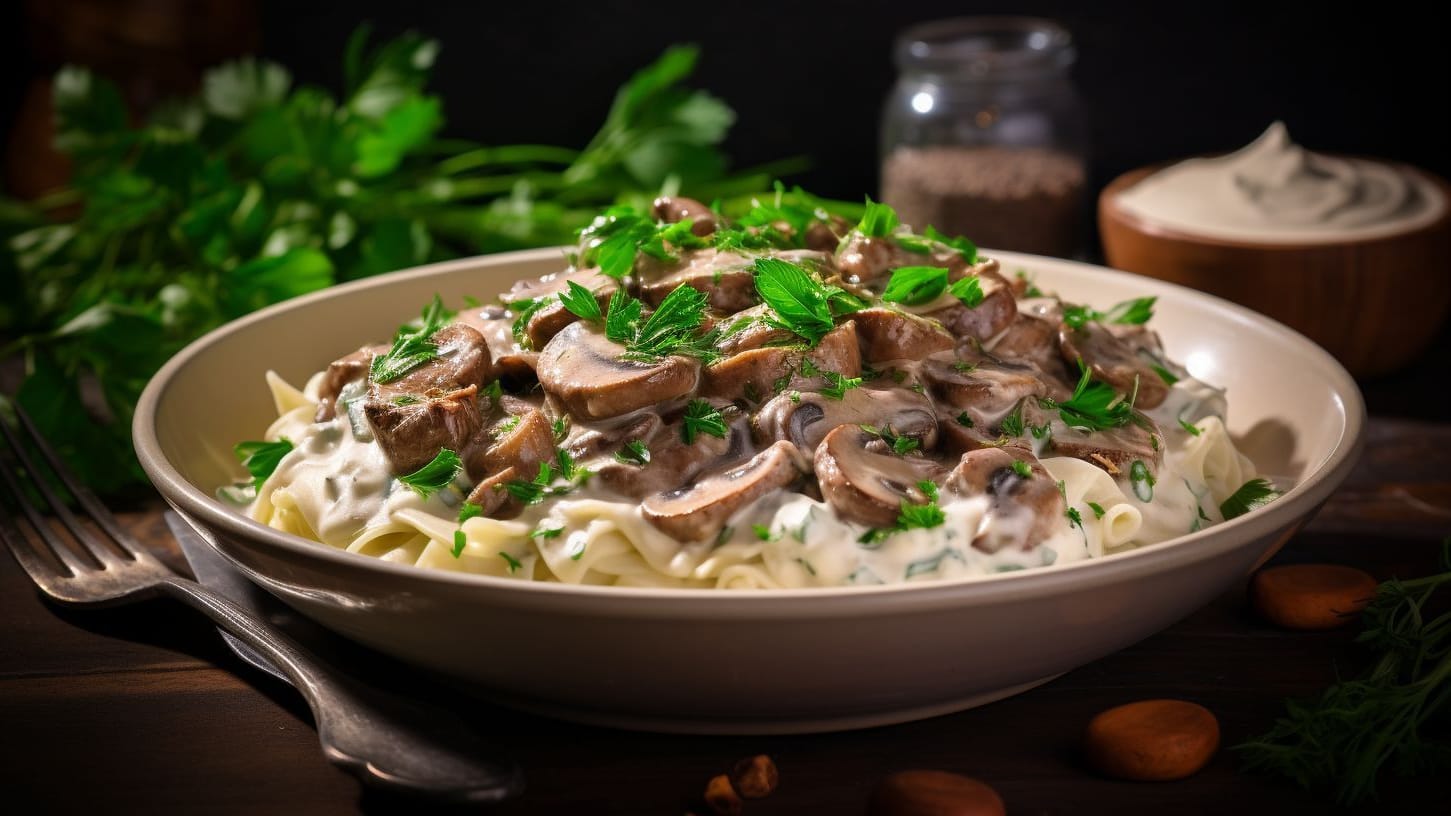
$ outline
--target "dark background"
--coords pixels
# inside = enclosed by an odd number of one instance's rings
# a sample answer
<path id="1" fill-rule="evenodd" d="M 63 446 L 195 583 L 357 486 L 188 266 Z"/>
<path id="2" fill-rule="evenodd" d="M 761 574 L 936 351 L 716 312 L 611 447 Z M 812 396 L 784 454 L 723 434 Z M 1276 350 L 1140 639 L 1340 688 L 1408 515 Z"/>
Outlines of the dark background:
<path id="1" fill-rule="evenodd" d="M 1295 140 L 1314 149 L 1387 157 L 1451 177 L 1451 51 L 1444 30 L 1406 4 L 1160 4 L 1039 2 L 996 4 L 969 2 L 800 2 L 767 4 L 591 2 L 438 3 L 359 0 L 343 5 L 280 0 L 233 3 L 228 0 L 30 0 L 0 4 L 0 134 L 10 133 L 30 81 L 58 68 L 56 38 L 90 27 L 82 38 L 108 57 L 101 73 L 126 72 L 135 62 L 173 66 L 182 86 L 202 63 L 253 50 L 288 67 L 297 81 L 339 88 L 343 45 L 358 23 L 372 21 L 378 39 L 413 28 L 442 42 L 433 88 L 445 100 L 446 134 L 494 144 L 539 143 L 581 147 L 600 124 L 616 87 L 671 43 L 696 42 L 704 49 L 695 82 L 730 103 L 739 116 L 725 149 L 738 168 L 798 154 L 811 157 L 813 168 L 794 179 L 818 194 L 850 199 L 876 192 L 879 106 L 896 75 L 891 56 L 893 36 L 912 23 L 952 16 L 1012 13 L 1056 18 L 1072 31 L 1079 49 L 1074 78 L 1091 117 L 1093 190 L 1120 173 L 1143 164 L 1246 145 L 1276 118 L 1286 121 Z M 1376 382 L 1372 413 L 1444 419 L 1441 402 L 1427 399 L 1427 385 L 1451 380 L 1451 326 L 1445 326 L 1420 363 Z M 195 46 L 188 55 L 159 57 L 136 41 L 167 36 Z M 38 164 L 31 151 L 13 151 L 9 169 Z M 112 23 L 110 11 L 127 9 L 123 24 Z M 32 21 L 49 16 L 50 34 Z"/>
<path id="2" fill-rule="evenodd" d="M 672 42 L 696 42 L 704 48 L 696 82 L 729 102 L 740 116 L 726 148 L 739 167 L 799 153 L 813 157 L 816 166 L 799 180 L 821 194 L 850 198 L 877 190 L 877 134 L 880 103 L 894 76 L 890 50 L 895 33 L 914 22 L 968 14 L 1013 13 L 1056 17 L 1074 33 L 1081 54 L 1073 75 L 1092 115 L 1094 181 L 1099 186 L 1120 172 L 1148 162 L 1245 145 L 1277 117 L 1286 121 L 1297 141 L 1316 149 L 1392 157 L 1451 176 L 1450 51 L 1443 30 L 1409 8 L 1388 4 L 1284 4 L 1177 3 L 1173 9 L 1127 3 L 795 2 L 765 4 L 592 2 L 433 3 L 362 0 L 341 4 L 262 0 L 256 5 L 262 54 L 288 66 L 298 80 L 338 88 L 343 44 L 357 23 L 370 19 L 382 36 L 413 28 L 442 41 L 435 86 L 446 101 L 447 133 L 490 143 L 544 142 L 580 147 L 599 125 L 615 87 Z M 26 78 L 55 68 L 34 56 L 19 3 L 0 11 L 0 122 L 8 133 Z"/>

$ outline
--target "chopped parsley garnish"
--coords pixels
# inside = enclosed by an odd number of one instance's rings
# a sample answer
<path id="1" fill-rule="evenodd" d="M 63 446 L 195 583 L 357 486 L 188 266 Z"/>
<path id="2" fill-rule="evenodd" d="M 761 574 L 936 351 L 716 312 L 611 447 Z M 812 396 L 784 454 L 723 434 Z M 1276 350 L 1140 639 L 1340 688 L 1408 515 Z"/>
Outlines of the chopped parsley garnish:
<path id="1" fill-rule="evenodd" d="M 480 505 L 466 501 L 461 504 L 457 519 L 458 523 L 461 524 L 472 518 L 481 516 L 483 509 Z"/>
<path id="2" fill-rule="evenodd" d="M 693 221 L 684 221 L 667 224 L 657 222 L 651 217 L 629 206 L 616 206 L 597 217 L 580 232 L 583 249 L 579 262 L 583 265 L 597 264 L 602 274 L 618 280 L 630 274 L 640 252 L 661 260 L 669 261 L 678 259 L 669 247 L 681 249 L 705 247 L 710 242 L 692 233 Z"/>
<path id="3" fill-rule="evenodd" d="M 935 502 L 919 505 L 903 501 L 900 506 L 897 522 L 899 530 L 907 530 L 916 528 L 929 529 L 942 525 L 945 521 L 945 513 Z"/>
<path id="4" fill-rule="evenodd" d="M 561 441 L 567 436 L 570 424 L 568 415 L 562 415 L 553 420 L 551 425 L 552 435 L 556 442 Z"/>
<path id="5" fill-rule="evenodd" d="M 892 448 L 893 452 L 899 455 L 903 455 L 919 448 L 921 444 L 920 440 L 911 436 L 897 436 L 890 427 L 880 429 L 873 425 L 861 425 L 862 430 L 871 435 L 879 437 L 885 443 Z"/>
<path id="6" fill-rule="evenodd" d="M 1172 386 L 1178 382 L 1179 378 L 1162 365 L 1156 364 L 1151 364 L 1150 367 L 1166 384 Z"/>
<path id="7" fill-rule="evenodd" d="M 527 333 L 527 326 L 534 315 L 549 304 L 550 299 L 546 297 L 540 297 L 512 301 L 507 304 L 509 309 L 516 314 L 511 329 L 516 344 L 525 349 L 532 349 L 532 342 Z"/>
<path id="8" fill-rule="evenodd" d="M 399 482 L 409 487 L 425 499 L 452 484 L 463 468 L 462 461 L 454 451 L 445 448 L 440 450 L 431 461 L 412 473 L 398 477 Z"/>
<path id="9" fill-rule="evenodd" d="M 1267 504 L 1283 495 L 1266 480 L 1262 478 L 1257 478 L 1244 483 L 1220 505 L 1221 516 L 1226 520 L 1235 518 Z"/>
<path id="10" fill-rule="evenodd" d="M 1193 436 L 1199 436 L 1203 432 L 1194 424 L 1187 421 L 1181 417 L 1178 420 L 1180 427 Z"/>
<path id="11" fill-rule="evenodd" d="M 1071 328 L 1080 330 L 1088 321 L 1128 325 L 1142 325 L 1152 318 L 1156 297 L 1146 297 L 1121 302 L 1112 307 L 1106 312 L 1101 312 L 1085 306 L 1065 306 L 1063 310 L 1063 322 Z"/>
<path id="12" fill-rule="evenodd" d="M 948 286 L 948 271 L 945 267 L 922 266 L 905 266 L 893 270 L 882 297 L 885 301 L 907 305 L 920 305 L 937 299 Z"/>
<path id="13" fill-rule="evenodd" d="M 1021 460 L 1014 460 L 1011 466 L 1015 474 L 1022 478 L 1032 478 L 1032 473 L 1031 467 L 1025 462 Z"/>
<path id="14" fill-rule="evenodd" d="M 456 559 L 460 557 L 466 545 L 467 541 L 466 535 L 462 529 L 456 529 L 453 533 L 453 545 L 451 551 L 452 556 Z"/>
<path id="15" fill-rule="evenodd" d="M 1136 497 L 1143 502 L 1151 502 L 1153 495 L 1153 488 L 1157 482 L 1142 460 L 1135 460 L 1130 467 L 1130 480 L 1133 491 Z"/>
<path id="16" fill-rule="evenodd" d="M 1019 437 L 1024 433 L 1025 429 L 1024 421 L 1022 416 L 1023 404 L 1021 400 L 1014 408 L 1002 421 L 1000 427 L 1001 432 L 1007 436 L 1012 437 Z"/>
<path id="17" fill-rule="evenodd" d="M 1033 278 L 1027 274 L 1025 270 L 1020 269 L 1015 272 L 1016 279 L 1022 282 L 1024 286 L 1024 291 L 1022 296 L 1025 298 L 1039 298 L 1045 296 L 1044 292 L 1036 286 Z"/>
<path id="18" fill-rule="evenodd" d="M 861 377 L 848 378 L 836 372 L 826 371 L 822 373 L 828 384 L 819 391 L 830 399 L 842 400 L 847 391 L 861 386 L 863 381 Z"/>
<path id="19" fill-rule="evenodd" d="M 970 308 L 975 308 L 983 302 L 985 295 L 981 287 L 981 279 L 974 275 L 959 279 L 951 284 L 948 291 L 966 306 Z"/>
<path id="20" fill-rule="evenodd" d="M 614 458 L 618 461 L 625 464 L 633 464 L 643 466 L 649 463 L 651 459 L 651 454 L 645 443 L 639 440 L 628 440 L 621 449 L 614 454 Z"/>
<path id="21" fill-rule="evenodd" d="M 1104 509 L 1100 504 L 1090 501 L 1087 504 L 1094 514 L 1096 519 L 1101 519 L 1106 514 Z"/>
<path id="22" fill-rule="evenodd" d="M 1083 521 L 1080 511 L 1075 507 L 1068 507 L 1064 515 L 1069 519 L 1071 526 L 1075 526 L 1082 530 L 1083 528 Z"/>
<path id="23" fill-rule="evenodd" d="M 898 216 L 894 209 L 889 205 L 873 202 L 869 196 L 865 201 L 865 209 L 862 217 L 855 229 L 856 232 L 868 237 L 885 237 L 892 234 L 900 224 Z"/>
<path id="24" fill-rule="evenodd" d="M 698 435 L 704 433 L 723 439 L 727 435 L 728 427 L 721 412 L 702 399 L 694 399 L 686 407 L 682 429 L 682 438 L 686 444 L 692 444 Z"/>
<path id="25" fill-rule="evenodd" d="M 698 332 L 707 307 L 708 295 L 692 287 L 681 285 L 671 292 L 648 318 L 641 322 L 642 304 L 619 289 L 611 298 L 606 319 L 606 337 L 613 342 L 624 345 L 626 350 L 621 359 L 650 362 L 672 355 L 690 356 L 709 362 L 719 356 L 712 346 L 714 338 L 700 336 Z"/>
<path id="26" fill-rule="evenodd" d="M 522 563 L 506 551 L 499 551 L 499 555 L 504 559 L 507 565 L 508 572 L 512 574 L 516 572 L 522 567 Z"/>
<path id="27" fill-rule="evenodd" d="M 540 463 L 537 475 L 531 481 L 511 480 L 500 487 L 523 504 L 530 505 L 537 504 L 548 498 L 565 495 L 583 483 L 592 475 L 591 471 L 578 468 L 567 451 L 559 449 L 556 456 L 558 466 L 547 461 Z M 553 483 L 559 478 L 568 479 L 567 483 L 557 485 Z"/>
<path id="28" fill-rule="evenodd" d="M 557 538 L 562 535 L 564 531 L 564 527 L 561 526 L 557 527 L 539 527 L 529 533 L 529 537 L 537 539 L 552 539 Z"/>
<path id="29" fill-rule="evenodd" d="M 423 310 L 421 325 L 416 327 L 409 325 L 400 327 L 388 352 L 374 357 L 370 366 L 370 379 L 376 383 L 386 383 L 397 379 L 407 372 L 437 356 L 437 345 L 430 339 L 452 318 L 452 314 L 445 309 L 439 296 L 435 295 L 433 301 Z"/>
<path id="30" fill-rule="evenodd" d="M 772 533 L 768 526 L 758 524 L 752 524 L 752 530 L 757 539 L 764 541 L 768 541 L 772 540 Z"/>
<path id="31" fill-rule="evenodd" d="M 493 436 L 496 440 L 501 439 L 516 430 L 522 421 L 522 417 L 518 415 L 513 415 L 499 423 L 493 430 Z"/>
<path id="32" fill-rule="evenodd" d="M 952 363 L 952 368 L 959 373 L 968 373 L 976 369 L 978 365 L 960 360 L 958 360 Z"/>
<path id="33" fill-rule="evenodd" d="M 500 407 L 502 401 L 503 391 L 501 380 L 495 379 L 488 384 L 483 390 L 483 395 L 487 397 L 490 401 L 490 411 L 494 410 Z"/>
<path id="34" fill-rule="evenodd" d="M 971 416 L 964 410 L 956 417 L 956 422 L 960 425 L 964 427 L 970 428 L 974 427 L 975 423 Z"/>
<path id="35" fill-rule="evenodd" d="M 1073 428 L 1086 431 L 1097 431 L 1124 426 L 1134 418 L 1133 405 L 1137 390 L 1137 379 L 1133 393 L 1127 399 L 1123 398 L 1110 386 L 1106 383 L 1092 379 L 1091 369 L 1083 367 L 1081 376 L 1073 393 L 1068 400 L 1058 403 L 1050 399 L 1039 399 L 1040 404 L 1048 408 L 1056 408 L 1064 422 Z"/>
<path id="36" fill-rule="evenodd" d="M 580 318 L 589 321 L 598 322 L 604 319 L 596 298 L 593 292 L 579 283 L 572 281 L 567 281 L 567 291 L 558 293 L 559 299 L 566 309 Z"/>
<path id="37" fill-rule="evenodd" d="M 253 478 L 253 486 L 258 489 L 274 471 L 282 458 L 294 448 L 293 443 L 285 437 L 274 442 L 262 441 L 245 441 L 237 443 L 233 449 L 234 455 Z"/>
<path id="38" fill-rule="evenodd" d="M 393 397 L 390 401 L 393 404 L 399 406 L 406 406 L 420 403 L 422 401 L 417 396 L 409 394 L 404 394 Z M 348 402 L 351 403 L 350 399 Z"/>
<path id="39" fill-rule="evenodd" d="M 919 480 L 916 484 L 919 490 L 923 492 L 931 501 L 936 502 L 940 499 L 939 489 L 935 483 L 929 480 Z"/>
<path id="40" fill-rule="evenodd" d="M 758 258 L 754 263 L 755 289 L 773 313 L 764 320 L 769 325 L 798 335 L 813 345 L 834 328 L 834 316 L 860 310 L 866 304 L 838 287 L 822 284 L 800 266 L 778 258 Z"/>

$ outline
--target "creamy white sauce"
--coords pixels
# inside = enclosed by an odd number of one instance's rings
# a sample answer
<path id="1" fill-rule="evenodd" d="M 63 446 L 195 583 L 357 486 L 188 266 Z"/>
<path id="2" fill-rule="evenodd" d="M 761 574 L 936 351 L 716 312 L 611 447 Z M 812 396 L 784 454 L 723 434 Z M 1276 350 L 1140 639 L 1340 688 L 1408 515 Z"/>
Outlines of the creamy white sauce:
<path id="1" fill-rule="evenodd" d="M 1433 222 L 1446 210 L 1445 196 L 1427 177 L 1406 166 L 1359 159 L 1334 157 L 1310 152 L 1292 142 L 1283 123 L 1275 122 L 1255 143 L 1223 157 L 1186 160 L 1153 174 L 1119 195 L 1117 205 L 1145 221 L 1200 236 L 1272 243 L 1318 243 L 1372 238 L 1408 231 Z"/>

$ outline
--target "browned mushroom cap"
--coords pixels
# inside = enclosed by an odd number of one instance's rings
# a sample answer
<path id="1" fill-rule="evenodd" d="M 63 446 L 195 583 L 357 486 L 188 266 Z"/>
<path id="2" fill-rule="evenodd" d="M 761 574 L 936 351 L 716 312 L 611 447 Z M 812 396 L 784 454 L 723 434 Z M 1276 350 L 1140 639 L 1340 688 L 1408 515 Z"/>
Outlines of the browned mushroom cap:
<path id="1" fill-rule="evenodd" d="M 369 345 L 330 363 L 319 391 L 319 400 L 314 418 L 314 422 L 327 422 L 335 417 L 335 402 L 343 387 L 350 383 L 360 381 L 366 377 L 374 357 L 389 350 L 387 345 Z"/>
<path id="2" fill-rule="evenodd" d="M 528 481 L 538 472 L 537 467 L 527 474 L 512 467 L 507 468 L 484 479 L 476 484 L 466 500 L 481 507 L 483 516 L 491 518 L 511 518 L 518 515 L 523 506 L 506 491 L 505 486 L 510 481 Z"/>
<path id="3" fill-rule="evenodd" d="M 1019 314 L 991 347 L 991 353 L 995 356 L 1004 359 L 1030 362 L 1045 370 L 1062 370 L 1062 363 L 1059 350 L 1058 330 L 1061 318 L 1055 317 L 1051 319 L 1027 313 L 1020 307 Z"/>
<path id="4" fill-rule="evenodd" d="M 772 345 L 788 345 L 800 339 L 789 331 L 771 325 L 766 321 L 772 314 L 768 305 L 759 304 L 728 317 L 718 323 L 724 332 L 715 347 L 724 355 L 732 355 L 740 352 Z"/>
<path id="5" fill-rule="evenodd" d="M 838 326 L 822 338 L 815 348 L 806 351 L 796 348 L 769 346 L 740 352 L 705 368 L 701 390 L 702 395 L 737 399 L 754 394 L 764 396 L 775 392 L 778 383 L 786 388 L 805 388 L 824 383 L 820 377 L 805 377 L 800 375 L 802 358 L 809 359 L 818 370 L 834 372 L 848 378 L 860 376 L 861 356 L 854 324 L 849 321 Z"/>
<path id="6" fill-rule="evenodd" d="M 624 462 L 612 457 L 594 469 L 596 483 L 622 496 L 638 499 L 675 488 L 686 483 L 711 464 L 728 455 L 732 447 L 745 448 L 742 444 L 734 444 L 745 432 L 734 429 L 723 438 L 701 432 L 690 444 L 684 441 L 681 422 L 658 426 L 658 432 L 639 440 L 648 450 L 649 461 L 643 464 Z"/>
<path id="7" fill-rule="evenodd" d="M 471 326 L 455 322 L 435 332 L 430 339 L 436 348 L 436 356 L 387 383 L 372 383 L 370 387 L 370 400 L 385 400 L 405 395 L 418 396 L 434 396 L 472 386 L 481 388 L 494 379 L 491 355 L 484 336 Z"/>
<path id="8" fill-rule="evenodd" d="M 1146 361 L 1138 356 L 1132 347 L 1096 321 L 1089 321 L 1077 330 L 1063 324 L 1059 333 L 1060 352 L 1064 360 L 1077 372 L 1080 360 L 1092 370 L 1094 376 L 1124 393 L 1132 392 L 1137 386 L 1136 407 L 1150 409 L 1159 406 L 1168 395 L 1168 386 Z"/>
<path id="9" fill-rule="evenodd" d="M 586 324 L 578 322 L 570 325 L 554 337 L 541 353 L 537 372 L 541 385 L 573 415 L 585 419 L 599 419 L 616 416 L 688 395 L 699 381 L 699 364 L 691 359 L 674 356 L 650 363 L 620 360 L 623 349 Z"/>
<path id="10" fill-rule="evenodd" d="M 466 388 L 440 395 L 420 398 L 417 402 L 397 403 L 390 399 L 371 399 L 363 404 L 363 413 L 372 427 L 378 444 L 389 461 L 393 473 L 400 475 L 412 473 L 427 464 L 444 448 L 456 451 L 462 450 L 479 429 L 481 421 L 477 405 L 477 386 L 471 385 Z"/>
<path id="11" fill-rule="evenodd" d="M 1108 329 L 1114 336 L 1126 344 L 1140 360 L 1158 375 L 1157 366 L 1165 370 L 1174 378 L 1182 379 L 1192 376 L 1186 368 L 1166 356 L 1161 339 L 1157 332 L 1144 325 L 1109 325 Z M 1166 378 L 1159 376 L 1161 381 Z"/>
<path id="12" fill-rule="evenodd" d="M 839 215 L 831 214 L 826 221 L 814 220 L 807 227 L 805 241 L 807 248 L 816 251 L 834 253 L 843 238 L 851 231 L 852 223 Z"/>
<path id="13" fill-rule="evenodd" d="M 868 237 L 855 232 L 846 238 L 837 255 L 837 264 L 843 279 L 850 283 L 881 287 L 886 284 L 890 271 L 899 267 L 928 265 L 948 268 L 954 280 L 962 275 L 969 267 L 959 252 L 945 247 L 925 253 L 914 252 L 903 247 L 891 237 Z"/>
<path id="14" fill-rule="evenodd" d="M 655 199 L 652 205 L 652 215 L 658 220 L 670 223 L 692 220 L 691 232 L 698 236 L 705 236 L 713 233 L 717 225 L 717 217 L 707 206 L 697 200 L 681 196 L 662 196 Z"/>
<path id="15" fill-rule="evenodd" d="M 759 301 L 756 293 L 751 259 L 738 254 L 708 248 L 683 252 L 679 261 L 664 261 L 647 256 L 638 259 L 636 268 L 641 284 L 641 299 L 653 306 L 657 306 L 672 292 L 681 285 L 689 286 L 706 294 L 711 308 L 728 314 L 752 307 Z"/>
<path id="16" fill-rule="evenodd" d="M 986 495 L 990 500 L 989 519 L 973 542 L 974 548 L 993 554 L 1007 546 L 1017 546 L 1024 550 L 1050 536 L 1064 513 L 1064 501 L 1056 483 L 1031 452 L 1017 447 L 993 447 L 965 453 L 947 480 L 946 489 L 966 497 Z M 1014 466 L 1015 462 L 1027 463 L 1029 475 L 1024 477 Z"/>
<path id="17" fill-rule="evenodd" d="M 490 352 L 498 376 L 514 380 L 533 381 L 538 352 L 522 348 L 516 342 L 513 332 L 514 317 L 505 307 L 498 305 L 489 305 L 477 308 L 460 310 L 455 320 L 459 323 L 470 326 L 481 333 Z"/>
<path id="18" fill-rule="evenodd" d="M 644 412 L 585 425 L 572 422 L 568 436 L 561 445 L 577 461 L 583 462 L 604 455 L 611 455 L 630 441 L 647 441 L 662 427 L 663 422 L 659 415 L 651 412 Z"/>
<path id="19" fill-rule="evenodd" d="M 922 481 L 940 482 L 947 472 L 938 462 L 916 456 L 875 452 L 867 447 L 879 438 L 857 425 L 843 425 L 828 433 L 816 450 L 814 459 L 815 471 L 824 498 L 841 517 L 874 527 L 889 527 L 896 523 L 902 501 L 924 505 L 929 499 L 916 484 Z"/>
<path id="20" fill-rule="evenodd" d="M 1143 461 L 1152 474 L 1157 474 L 1164 444 L 1162 433 L 1151 419 L 1141 414 L 1138 420 L 1118 428 L 1089 432 L 1072 429 L 1054 411 L 1050 411 L 1051 451 L 1055 454 L 1084 460 L 1101 468 L 1113 475 L 1127 474 L 1134 460 Z"/>
<path id="21" fill-rule="evenodd" d="M 846 391 L 840 401 L 815 392 L 803 392 L 796 399 L 790 394 L 778 395 L 765 404 L 754 419 L 759 438 L 770 441 L 783 440 L 792 442 L 806 455 L 811 455 L 829 432 L 842 425 L 867 425 L 890 429 L 894 435 L 917 438 L 922 449 L 932 449 L 937 445 L 938 427 L 931 401 L 923 395 L 904 388 L 883 389 L 857 388 Z"/>
<path id="22" fill-rule="evenodd" d="M 984 298 L 976 307 L 969 307 L 956 298 L 945 297 L 946 306 L 932 311 L 922 311 L 924 315 L 938 321 L 949 331 L 958 337 L 986 340 L 1000 333 L 1012 323 L 1018 315 L 1016 303 L 1010 285 L 997 272 L 985 267 L 977 272 Z"/>
<path id="23" fill-rule="evenodd" d="M 704 477 L 694 484 L 648 497 L 641 503 L 642 515 L 656 527 L 679 541 L 705 541 L 717 537 L 731 516 L 760 497 L 787 487 L 800 478 L 805 468 L 795 448 L 787 442 L 778 442 L 743 463 Z"/>
<path id="24" fill-rule="evenodd" d="M 937 352 L 951 350 L 956 340 L 938 323 L 929 319 L 886 307 L 870 307 L 851 314 L 861 344 L 863 358 L 871 363 L 899 360 L 918 360 Z"/>
<path id="25" fill-rule="evenodd" d="M 483 432 L 475 439 L 465 460 L 466 470 L 472 480 L 478 481 L 512 466 L 522 472 L 536 472 L 540 462 L 550 460 L 554 455 L 552 425 L 542 411 L 528 407 L 521 413 L 505 417 Z"/>
<path id="26" fill-rule="evenodd" d="M 1043 396 L 1046 388 L 1030 366 L 1020 368 L 979 358 L 976 363 L 963 360 L 928 359 L 921 364 L 920 373 L 933 397 L 948 406 L 967 411 L 975 426 L 994 428 L 1025 398 Z"/>

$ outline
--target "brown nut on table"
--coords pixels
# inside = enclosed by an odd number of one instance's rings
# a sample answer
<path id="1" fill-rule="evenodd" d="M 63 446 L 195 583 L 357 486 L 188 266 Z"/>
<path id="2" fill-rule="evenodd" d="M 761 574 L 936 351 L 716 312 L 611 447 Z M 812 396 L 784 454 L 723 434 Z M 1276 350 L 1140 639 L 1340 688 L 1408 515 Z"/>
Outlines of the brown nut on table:
<path id="1" fill-rule="evenodd" d="M 758 755 L 739 760 L 732 769 L 730 779 L 735 790 L 744 798 L 753 799 L 765 798 L 775 790 L 779 781 L 779 772 L 773 760 L 768 755 Z"/>
<path id="2" fill-rule="evenodd" d="M 1084 737 L 1085 754 L 1093 766 L 1108 776 L 1135 781 L 1167 781 L 1185 778 L 1196 773 L 1208 763 L 1218 748 L 1220 737 L 1219 725 L 1214 715 L 1202 706 L 1181 700 L 1161 699 L 1135 702 L 1109 709 L 1095 716 L 1088 725 Z"/>
<path id="3" fill-rule="evenodd" d="M 734 789 L 728 776 L 723 774 L 711 778 L 707 784 L 704 796 L 705 802 L 717 816 L 735 816 L 742 811 L 743 803 L 740 797 Z"/>
<path id="4" fill-rule="evenodd" d="M 1268 621 L 1284 628 L 1298 630 L 1321 630 L 1337 628 L 1352 622 L 1375 595 L 1378 584 L 1375 578 L 1360 569 L 1330 564 L 1294 564 L 1267 568 L 1257 573 L 1252 580 L 1250 589 L 1251 599 L 1257 612 Z"/>
<path id="5" fill-rule="evenodd" d="M 952 773 L 934 770 L 910 770 L 893 774 L 881 782 L 873 792 L 867 816 L 1005 816 L 1005 806 L 1001 798 L 993 788 L 978 780 Z"/>

